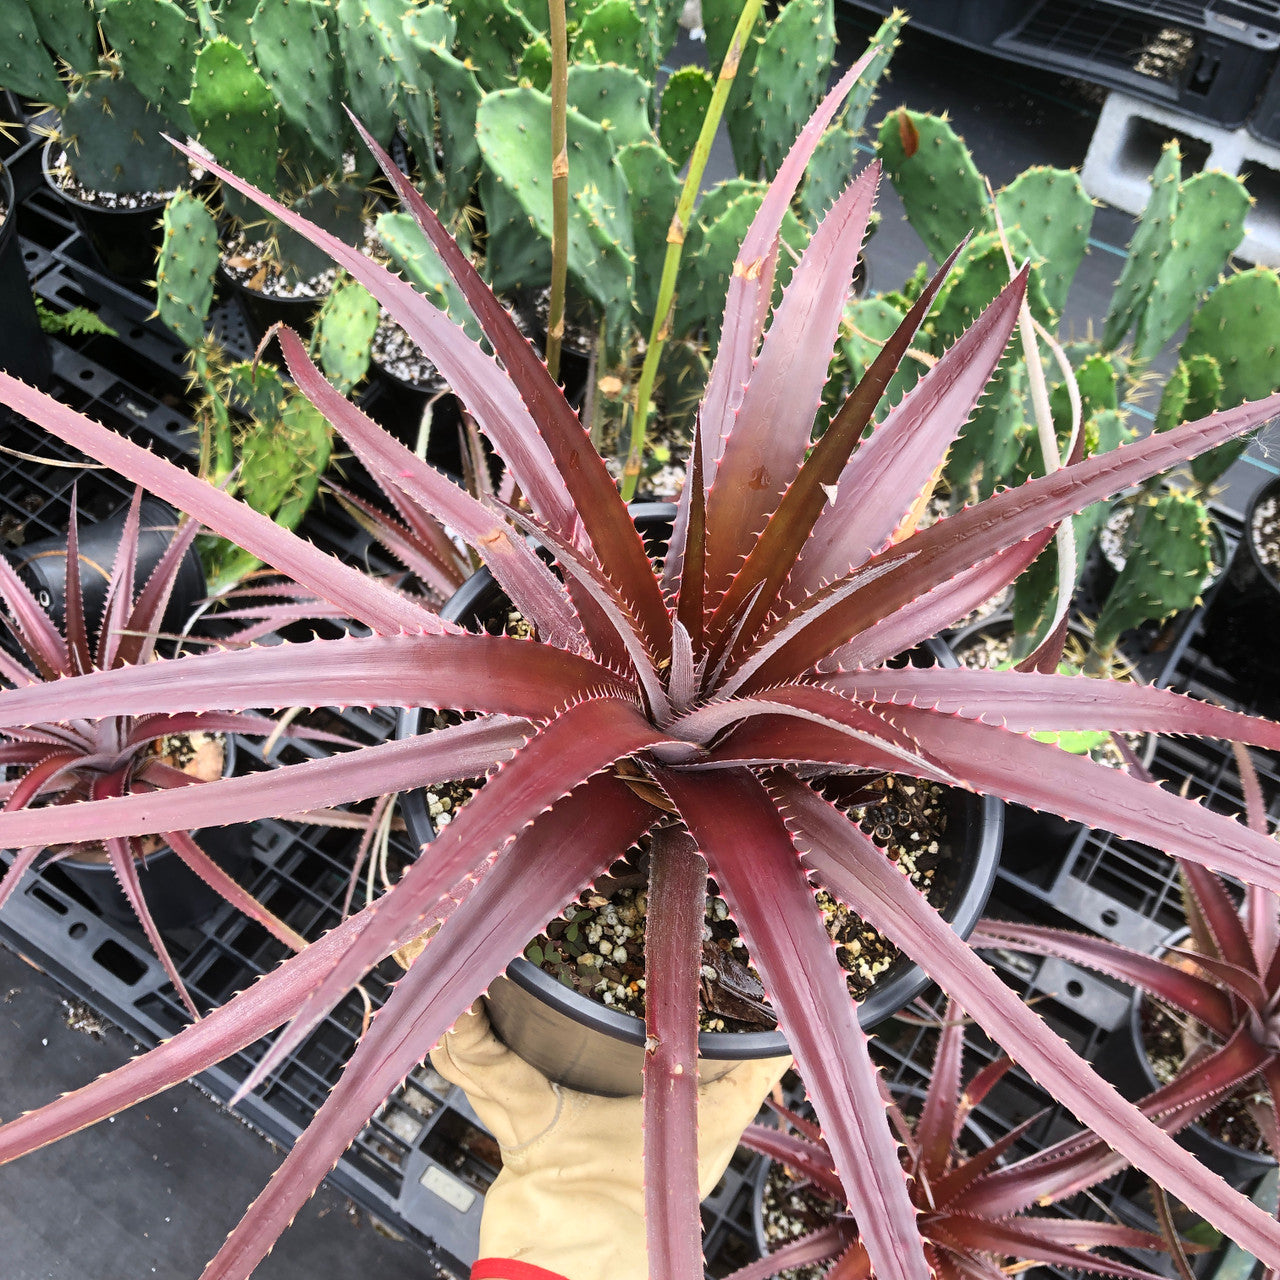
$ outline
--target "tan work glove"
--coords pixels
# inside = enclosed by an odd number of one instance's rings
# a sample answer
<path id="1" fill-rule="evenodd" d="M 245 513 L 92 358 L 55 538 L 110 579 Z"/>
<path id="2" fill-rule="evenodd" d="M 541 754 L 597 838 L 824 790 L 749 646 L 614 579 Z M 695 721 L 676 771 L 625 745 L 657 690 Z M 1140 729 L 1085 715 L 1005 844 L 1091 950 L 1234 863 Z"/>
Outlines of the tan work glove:
<path id="1" fill-rule="evenodd" d="M 501 1145 L 504 1166 L 486 1195 L 480 1234 L 480 1258 L 516 1259 L 576 1280 L 646 1280 L 648 1275 L 644 1212 L 641 1097 L 607 1098 L 557 1086 L 503 1045 L 491 1031 L 487 1016 L 480 1007 L 465 1015 L 430 1055 L 433 1067 L 449 1081 L 462 1086 L 477 1115 Z M 741 1134 L 792 1060 L 783 1057 L 742 1063 L 719 1080 L 699 1086 L 699 1187 L 701 1197 L 713 1190 L 730 1161 Z"/>

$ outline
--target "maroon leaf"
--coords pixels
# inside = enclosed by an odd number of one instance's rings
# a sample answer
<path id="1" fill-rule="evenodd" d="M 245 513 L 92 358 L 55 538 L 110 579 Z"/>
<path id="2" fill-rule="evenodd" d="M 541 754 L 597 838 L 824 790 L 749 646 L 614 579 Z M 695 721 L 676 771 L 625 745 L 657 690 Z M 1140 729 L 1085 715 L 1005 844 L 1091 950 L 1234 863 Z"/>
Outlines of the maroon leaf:
<path id="1" fill-rule="evenodd" d="M 202 1275 L 202 1280 L 247 1280 L 371 1115 L 523 947 L 531 934 L 646 829 L 656 812 L 616 780 L 602 776 L 564 797 L 534 822 L 445 921 L 378 1012 L 310 1126 L 298 1137 L 287 1157 Z M 531 878 L 521 874 L 527 865 L 539 865 L 542 874 Z"/>
<path id="2" fill-rule="evenodd" d="M 964 1026 L 960 1009 L 949 1000 L 926 1093 L 925 1104 L 915 1130 L 918 1175 L 930 1186 L 944 1174 L 951 1157 L 956 1126 L 955 1113 L 959 1096 L 964 1042 Z"/>
<path id="3" fill-rule="evenodd" d="M 742 930 L 818 1114 L 868 1251 L 880 1274 L 927 1280 L 929 1273 L 910 1200 L 900 1170 L 896 1144 L 886 1123 L 875 1071 L 846 981 L 821 920 L 813 908 L 812 891 L 776 809 L 759 782 L 744 769 L 694 779 L 674 769 L 655 774 L 681 813 Z M 774 926 L 778 919 L 788 920 L 785 931 Z"/>
<path id="4" fill-rule="evenodd" d="M 698 1207 L 698 1019 L 702 929 L 706 903 L 707 866 L 685 831 L 666 828 L 656 831 L 652 840 L 648 900 L 650 907 L 645 945 L 646 1049 L 644 1068 L 644 1157 L 645 1216 L 650 1274 L 663 1280 L 702 1280 L 702 1223 Z"/>
<path id="5" fill-rule="evenodd" d="M 998 1036 L 1028 1073 L 1107 1143 L 1219 1229 L 1272 1266 L 1280 1262 L 1280 1225 L 1218 1179 L 1206 1177 L 1203 1167 L 1092 1071 L 953 933 L 938 914 L 856 827 L 799 781 L 775 773 L 769 787 L 782 804 L 807 860 L 824 884 L 923 967 L 991 1036 Z"/>

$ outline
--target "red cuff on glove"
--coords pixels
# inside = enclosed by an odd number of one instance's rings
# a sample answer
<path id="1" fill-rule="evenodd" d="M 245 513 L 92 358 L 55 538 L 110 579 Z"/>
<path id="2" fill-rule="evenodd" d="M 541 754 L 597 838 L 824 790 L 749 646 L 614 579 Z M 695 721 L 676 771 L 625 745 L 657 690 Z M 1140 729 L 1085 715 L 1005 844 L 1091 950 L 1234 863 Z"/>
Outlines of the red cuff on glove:
<path id="1" fill-rule="evenodd" d="M 566 1280 L 563 1276 L 539 1266 L 510 1259 L 490 1258 L 476 1260 L 471 1269 L 471 1280 Z"/>

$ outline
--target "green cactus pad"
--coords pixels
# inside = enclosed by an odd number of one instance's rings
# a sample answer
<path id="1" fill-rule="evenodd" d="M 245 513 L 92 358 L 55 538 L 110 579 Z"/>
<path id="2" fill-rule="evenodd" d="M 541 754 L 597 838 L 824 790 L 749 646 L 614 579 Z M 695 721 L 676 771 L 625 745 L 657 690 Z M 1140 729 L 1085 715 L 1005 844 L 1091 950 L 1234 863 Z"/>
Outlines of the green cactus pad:
<path id="1" fill-rule="evenodd" d="M 650 120 L 651 84 L 639 74 L 628 67 L 578 64 L 568 67 L 568 106 L 601 127 L 614 150 L 634 143 L 656 141 Z"/>
<path id="2" fill-rule="evenodd" d="M 415 103 L 414 113 L 408 116 L 415 153 L 428 155 L 434 165 L 435 126 L 434 113 L 438 108 L 441 134 L 450 140 L 444 156 L 442 217 L 453 221 L 466 206 L 480 170 L 481 159 L 476 137 L 476 113 L 483 93 L 473 71 L 449 51 L 448 44 L 454 21 L 438 4 L 406 15 L 403 30 L 405 60 L 418 70 L 412 82 L 402 82 L 402 92 L 408 101 Z"/>
<path id="3" fill-rule="evenodd" d="M 951 274 L 939 295 L 931 314 L 930 327 L 937 338 L 948 345 L 969 327 L 1010 281 L 1010 273 L 1003 246 L 998 234 L 993 230 L 973 237 L 959 256 Z M 1052 327 L 1053 314 L 1036 272 L 1033 268 L 1027 290 L 1027 300 L 1034 317 L 1047 327 Z M 1021 231 L 1013 229 L 1006 232 L 1014 263 L 1035 257 L 1032 246 Z"/>
<path id="4" fill-rule="evenodd" d="M 1222 393 L 1222 376 L 1216 359 L 1206 353 L 1180 359 L 1164 388 L 1155 421 L 1155 431 L 1165 432 L 1182 423 L 1206 416 L 1217 409 Z"/>
<path id="5" fill-rule="evenodd" d="M 326 376 L 343 394 L 349 394 L 367 373 L 373 336 L 379 321 L 379 307 L 367 290 L 356 281 L 343 277 L 333 288 L 322 306 L 315 323 L 315 339 L 321 366 Z"/>
<path id="6" fill-rule="evenodd" d="M 626 180 L 636 253 L 636 303 L 640 316 L 647 320 L 653 316 L 667 247 L 667 235 L 677 207 L 681 186 L 675 167 L 661 148 L 652 142 L 639 142 L 623 148 L 618 152 L 618 162 Z"/>
<path id="7" fill-rule="evenodd" d="M 350 142 L 349 123 L 342 108 L 335 42 L 328 25 L 330 10 L 321 0 L 261 0 L 250 25 L 253 54 L 259 70 L 279 105 L 281 136 L 285 152 L 284 163 L 298 185 L 309 185 L 342 172 L 342 157 Z"/>
<path id="8" fill-rule="evenodd" d="M 986 190 L 967 147 L 944 118 L 901 109 L 890 113 L 881 124 L 876 148 L 887 173 L 903 202 L 909 222 L 921 237 L 933 259 L 941 264 L 968 233 L 994 230 L 995 225 Z"/>
<path id="9" fill-rule="evenodd" d="M 394 96 L 387 88 L 395 82 L 395 72 L 389 52 L 378 28 L 363 0 L 336 0 L 334 11 L 338 47 L 343 73 L 344 95 L 350 108 L 365 127 L 384 146 L 388 146 L 396 126 Z M 366 154 L 362 146 L 357 151 L 358 156 Z"/>
<path id="10" fill-rule="evenodd" d="M 1190 318 L 1197 303 L 1213 288 L 1244 235 L 1244 220 L 1250 204 L 1248 193 L 1239 178 L 1217 171 L 1199 172 L 1181 184 L 1169 250 L 1161 258 L 1147 301 L 1138 319 L 1134 343 L 1136 359 L 1149 362 Z"/>
<path id="11" fill-rule="evenodd" d="M 614 332 L 633 321 L 633 246 L 626 185 L 604 128 L 571 109 L 567 113 L 570 201 L 568 265 L 580 290 L 600 307 Z M 551 154 L 551 103 L 549 97 L 529 88 L 515 88 L 486 96 L 477 113 L 477 137 L 487 170 L 518 205 L 543 239 L 551 240 L 552 204 L 549 158 Z M 490 258 L 499 250 L 491 241 Z"/>
<path id="12" fill-rule="evenodd" d="M 1095 649 L 1102 654 L 1110 654 L 1124 631 L 1148 621 L 1160 622 L 1196 604 L 1212 567 L 1208 512 L 1198 497 L 1172 490 L 1157 496 L 1145 495 L 1139 499 L 1130 528 L 1127 558 L 1098 619 L 1095 631 Z"/>
<path id="13" fill-rule="evenodd" d="M 654 396 L 662 406 L 662 418 L 668 430 L 681 440 L 691 440 L 695 419 L 709 375 L 710 364 L 699 343 L 689 340 L 675 340 L 665 343 L 660 360 Z"/>
<path id="14" fill-rule="evenodd" d="M 200 141 L 221 164 L 270 195 L 277 191 L 276 173 L 279 148 L 277 124 L 278 108 L 273 96 L 241 48 L 220 37 L 204 46 L 197 55 L 189 109 Z"/>
<path id="15" fill-rule="evenodd" d="M 1104 350 L 1114 350 L 1137 323 L 1149 296 L 1162 260 L 1171 248 L 1181 177 L 1181 160 L 1177 144 L 1172 142 L 1164 147 L 1151 178 L 1152 191 L 1130 244 L 1124 268 L 1114 290 L 1104 323 L 1102 346 Z"/>
<path id="16" fill-rule="evenodd" d="M 0 86 L 37 101 L 61 107 L 66 103 L 67 94 L 53 61 L 44 46 L 35 18 L 25 0 L 0 0 L 0 29 L 5 33 L 0 45 Z"/>
<path id="17" fill-rule="evenodd" d="M 1001 484 L 1006 483 L 1021 454 L 1024 429 L 1029 417 L 1026 401 L 1027 379 L 1023 365 L 1016 356 L 1009 356 L 988 386 L 980 403 L 961 430 L 948 456 L 947 474 L 954 488 L 967 499 L 986 498 Z"/>
<path id="18" fill-rule="evenodd" d="M 213 293 L 219 258 L 219 246 L 216 220 L 202 200 L 184 190 L 168 201 L 163 218 L 163 238 L 157 272 L 157 308 L 160 319 L 189 347 L 195 347 L 202 341 Z"/>
<path id="19" fill-rule="evenodd" d="M 837 124 L 826 131 L 818 143 L 805 175 L 799 201 L 804 223 L 812 230 L 816 228 L 861 164 L 848 130 Z"/>
<path id="20" fill-rule="evenodd" d="M 651 81 L 655 72 L 657 55 L 648 21 L 629 0 L 603 0 L 581 18 L 572 46 L 571 60 L 575 62 L 612 63 L 628 67 Z"/>
<path id="21" fill-rule="evenodd" d="M 1218 286 L 1193 318 L 1179 355 L 1185 361 L 1202 354 L 1215 359 L 1223 382 L 1218 407 L 1225 410 L 1269 394 L 1280 384 L 1280 279 L 1273 268 L 1256 267 L 1230 277 Z M 1222 474 L 1247 448 L 1251 435 L 1218 448 L 1191 461 L 1191 471 L 1200 483 L 1207 484 Z"/>
<path id="22" fill-rule="evenodd" d="M 901 10 L 895 10 L 882 22 L 867 48 L 875 51 L 867 68 L 850 93 L 844 110 L 844 125 L 851 138 L 857 139 L 866 127 L 866 120 L 892 56 L 900 43 L 899 36 L 908 16 Z"/>
<path id="23" fill-rule="evenodd" d="M 406 213 L 384 213 L 379 216 L 376 225 L 379 236 L 397 268 L 414 287 L 465 329 L 473 340 L 480 341 L 483 334 L 459 287 L 412 216 Z"/>
<path id="24" fill-rule="evenodd" d="M 1070 286 L 1087 248 L 1094 207 L 1075 172 L 1047 167 L 1034 167 L 1023 172 L 995 198 L 1005 229 L 1016 227 L 1026 235 L 1039 259 L 1038 274 L 1047 301 L 1057 316 L 1062 313 Z"/>
<path id="25" fill-rule="evenodd" d="M 448 8 L 457 21 L 457 47 L 464 52 L 469 66 L 473 69 L 482 87 L 488 90 L 499 89 L 514 82 L 525 46 L 542 33 L 520 10 L 500 0 L 450 0 Z"/>
<path id="26" fill-rule="evenodd" d="M 1082 426 L 1100 412 L 1117 410 L 1119 403 L 1119 392 L 1115 369 L 1106 355 L 1093 351 L 1075 368 L 1074 372 L 1081 403 Z M 1058 439 L 1065 444 L 1071 423 L 1070 397 L 1065 383 L 1056 383 L 1050 391 L 1051 412 Z"/>
<path id="27" fill-rule="evenodd" d="M 36 0 L 31 9 L 42 40 L 77 73 L 84 75 L 99 69 L 101 48 L 98 33 L 98 17 L 93 0 Z M 5 42 L 13 38 L 6 21 L 2 28 Z M 114 39 L 108 34 L 108 40 L 114 45 Z"/>
<path id="28" fill-rule="evenodd" d="M 552 70 L 552 55 L 549 43 L 540 35 L 528 44 L 522 53 L 518 74 L 518 83 L 534 88 L 542 92 L 549 92 Z"/>
<path id="29" fill-rule="evenodd" d="M 771 180 L 822 96 L 835 47 L 833 0 L 790 0 L 768 27 L 757 51 L 750 86 L 750 127 L 753 137 L 751 152 L 758 150 L 765 178 Z M 730 117 L 730 138 L 740 134 L 748 122 L 748 116 Z M 755 175 L 749 152 L 742 173 Z"/>
<path id="30" fill-rule="evenodd" d="M 183 134 L 194 133 L 194 127 L 185 104 L 191 93 L 199 28 L 173 0 L 104 0 L 101 19 L 103 33 L 118 56 L 122 73 L 155 108 Z"/>
<path id="31" fill-rule="evenodd" d="M 351 182 L 317 185 L 292 205 L 295 211 L 349 245 L 360 246 L 364 231 L 364 189 L 359 183 Z M 304 280 L 314 278 L 333 266 L 332 259 L 309 240 L 287 227 L 279 224 L 276 228 L 276 238 L 282 267 L 288 280 Z"/>
<path id="32" fill-rule="evenodd" d="M 160 134 L 169 125 L 126 80 L 97 77 L 87 81 L 71 95 L 62 113 L 62 129 L 70 167 L 80 182 L 87 188 L 118 193 L 172 191 L 186 183 L 188 174 L 186 159 Z"/>
<path id="33" fill-rule="evenodd" d="M 218 34 L 247 51 L 251 48 L 250 22 L 260 0 L 220 0 L 216 15 L 216 25 Z"/>
<path id="34" fill-rule="evenodd" d="M 714 81 L 710 74 L 700 67 L 689 66 L 680 68 L 669 77 L 662 92 L 658 131 L 661 145 L 678 169 L 688 162 L 695 145 L 714 91 Z"/>

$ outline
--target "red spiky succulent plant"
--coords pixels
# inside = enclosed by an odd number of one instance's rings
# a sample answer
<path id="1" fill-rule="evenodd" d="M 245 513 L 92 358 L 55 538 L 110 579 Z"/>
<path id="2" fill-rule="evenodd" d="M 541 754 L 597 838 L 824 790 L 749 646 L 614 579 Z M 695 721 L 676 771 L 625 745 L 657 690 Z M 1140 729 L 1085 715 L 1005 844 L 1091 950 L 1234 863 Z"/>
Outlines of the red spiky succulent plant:
<path id="1" fill-rule="evenodd" d="M 0 685 L 28 690 L 97 672 L 145 666 L 154 660 L 172 593 L 200 525 L 190 520 L 177 529 L 144 583 L 138 582 L 142 490 L 137 490 L 124 518 L 95 633 L 91 633 L 83 588 L 79 525 L 74 495 L 66 545 L 64 622 L 60 628 L 9 561 L 0 555 L 0 622 L 11 639 L 13 652 L 0 648 Z M 278 729 L 275 720 L 253 713 L 215 710 L 194 714 L 182 711 L 100 717 L 62 716 L 0 728 L 0 799 L 5 813 L 44 813 L 46 808 L 127 795 L 140 797 L 196 783 L 198 778 L 169 761 L 156 744 L 189 735 L 270 734 Z M 156 954 L 191 1013 L 196 1012 L 147 904 L 138 861 L 147 853 L 138 835 L 126 834 L 91 842 L 101 849 Z M 222 896 L 296 950 L 306 943 L 268 911 L 197 845 L 188 828 L 157 832 L 178 858 Z M 50 842 L 34 830 L 0 879 L 0 907 L 14 891 L 25 873 L 49 850 Z M 66 841 L 50 855 L 51 861 L 88 853 L 82 842 Z M 306 732 L 290 727 L 281 733 Z"/>
<path id="2" fill-rule="evenodd" d="M 1043 1151 L 1015 1160 L 1008 1158 L 1039 1116 L 1033 1116 L 993 1142 L 983 1137 L 977 1151 L 963 1141 L 971 1117 L 1014 1064 L 1007 1057 L 997 1058 L 962 1082 L 965 1030 L 963 1011 L 949 1001 L 943 1019 L 929 1081 L 913 1124 L 897 1101 L 888 1101 L 888 1114 L 898 1141 L 927 1258 L 940 1280 L 993 1280 L 1006 1274 L 1005 1259 L 1133 1280 L 1153 1280 L 1156 1274 L 1093 1251 L 1100 1247 L 1163 1251 L 1164 1237 L 1122 1225 L 1027 1211 L 1057 1204 L 1116 1171 L 1124 1163 L 1087 1138 L 1072 1136 Z M 833 1280 L 870 1280 L 872 1266 L 829 1149 L 817 1126 L 786 1108 L 774 1108 L 795 1133 L 755 1123 L 744 1132 L 742 1144 L 792 1171 L 798 1188 L 807 1185 L 831 1206 L 830 1220 L 733 1273 L 727 1280 L 765 1280 L 789 1268 L 833 1264 L 825 1274 Z"/>
<path id="3" fill-rule="evenodd" d="M 0 1128 L 0 1160 L 58 1138 L 289 1023 L 258 1073 L 268 1071 L 370 965 L 437 924 L 421 955 L 381 1009 L 318 1115 L 205 1273 L 244 1280 L 378 1104 L 549 918 L 646 832 L 652 833 L 646 1086 L 650 1267 L 657 1277 L 701 1274 L 694 1135 L 700 925 L 708 866 L 736 917 L 803 1073 L 878 1275 L 928 1280 L 928 1263 L 858 1017 L 812 895 L 821 882 L 933 976 L 1038 1079 L 1104 1139 L 1249 1249 L 1280 1266 L 1280 1227 L 1243 1198 L 1207 1178 L 1187 1154 L 1088 1071 L 998 979 L 856 826 L 804 781 L 816 771 L 898 771 L 1054 810 L 1280 890 L 1280 860 L 1272 843 L 1237 823 L 1024 735 L 1027 730 L 1085 728 L 1206 733 L 1280 746 L 1280 727 L 1153 690 L 1035 673 L 887 668 L 883 663 L 957 618 L 1030 565 L 1060 520 L 1101 497 L 1263 423 L 1280 411 L 1280 396 L 1187 425 L 1004 492 L 930 529 L 892 540 L 995 368 L 1017 317 L 1025 271 L 864 441 L 871 415 L 941 283 L 936 279 L 815 446 L 809 435 L 876 184 L 874 166 L 852 180 L 815 233 L 767 327 L 781 220 L 814 146 L 862 69 L 856 65 L 808 123 L 761 204 L 733 270 L 722 330 L 669 550 L 656 571 L 599 455 L 537 355 L 408 183 L 398 186 L 482 324 L 494 357 L 400 279 L 219 170 L 361 281 L 431 357 L 505 462 L 526 508 L 472 499 L 375 427 L 325 383 L 288 330 L 280 334 L 294 376 L 374 473 L 435 513 L 479 554 L 536 633 L 535 640 L 469 633 L 8 376 L 0 391 L 17 410 L 171 501 L 369 628 L 367 636 L 202 655 L 0 694 L 0 724 L 234 706 L 370 704 L 448 708 L 471 715 L 449 729 L 183 792 L 91 802 L 42 815 L 0 814 L 0 843 L 96 838 L 253 818 L 486 773 L 489 779 L 390 892 L 202 1021 L 104 1080 Z M 529 534 L 556 557 L 557 574 L 528 546 Z"/>
<path id="4" fill-rule="evenodd" d="M 1107 939 L 1051 928 L 990 919 L 981 922 L 974 944 L 1057 957 L 1120 979 L 1174 1012 L 1183 1023 L 1187 1057 L 1170 1086 L 1194 1110 L 1185 1123 L 1207 1114 L 1234 1096 L 1260 1095 L 1263 1101 L 1248 1108 L 1271 1157 L 1280 1159 L 1280 894 L 1259 885 L 1247 885 L 1239 907 L 1225 881 L 1195 861 L 1178 858 L 1189 936 L 1159 956 L 1144 954 Z M 1255 768 L 1246 750 L 1236 747 L 1249 827 L 1263 835 L 1267 831 L 1266 808 Z"/>

